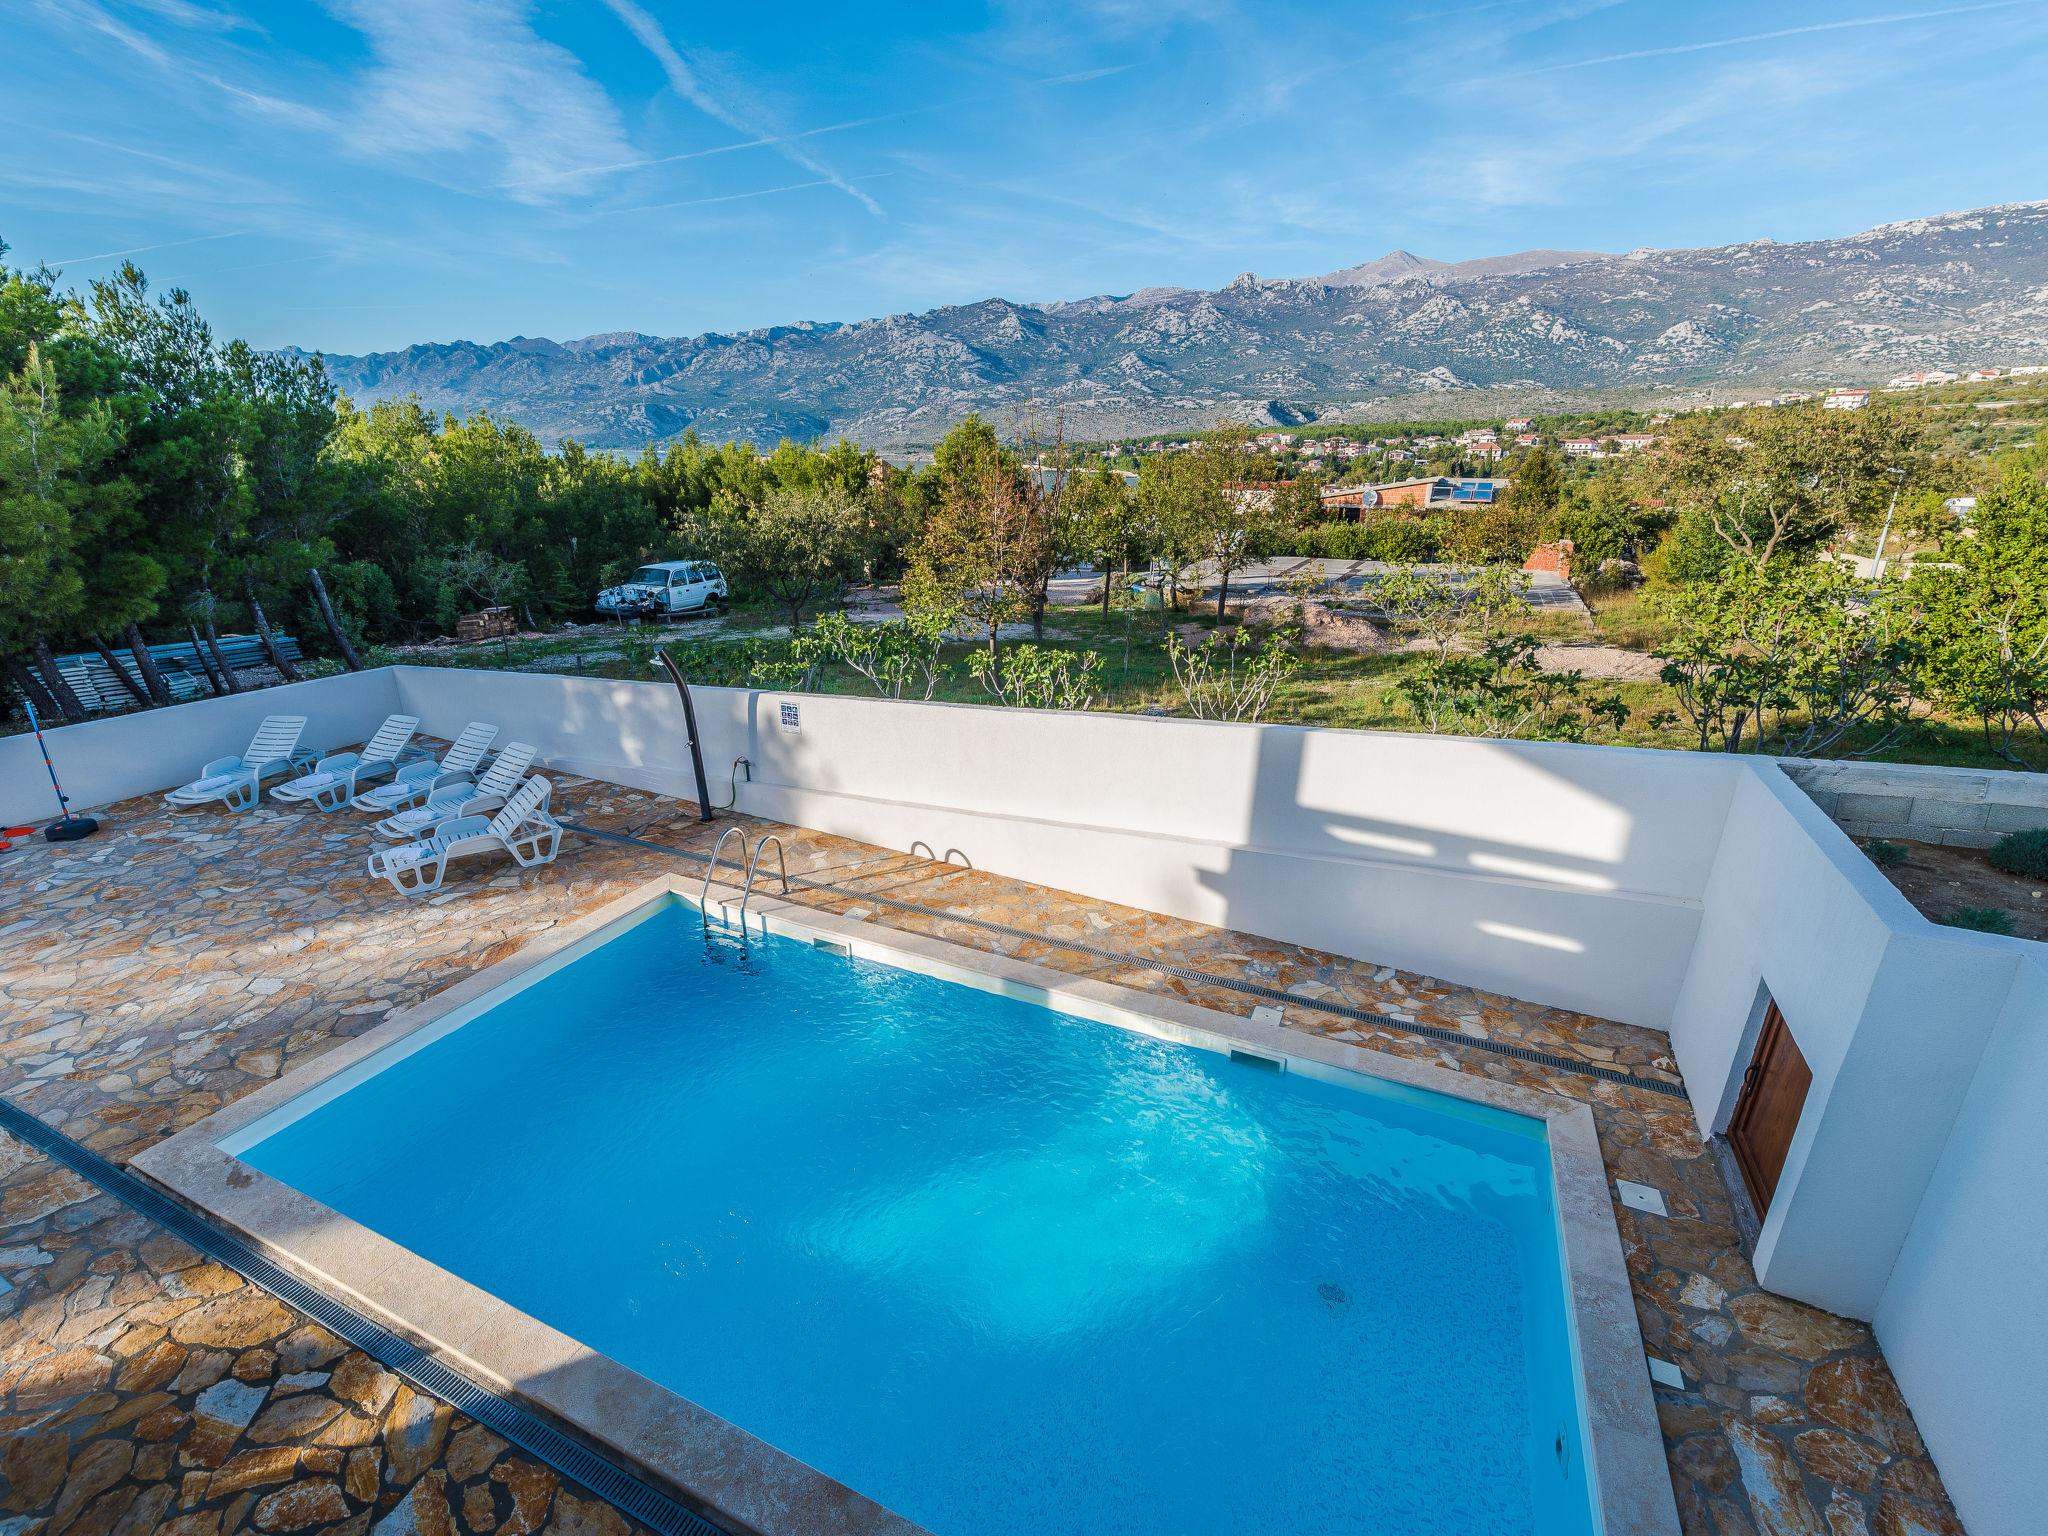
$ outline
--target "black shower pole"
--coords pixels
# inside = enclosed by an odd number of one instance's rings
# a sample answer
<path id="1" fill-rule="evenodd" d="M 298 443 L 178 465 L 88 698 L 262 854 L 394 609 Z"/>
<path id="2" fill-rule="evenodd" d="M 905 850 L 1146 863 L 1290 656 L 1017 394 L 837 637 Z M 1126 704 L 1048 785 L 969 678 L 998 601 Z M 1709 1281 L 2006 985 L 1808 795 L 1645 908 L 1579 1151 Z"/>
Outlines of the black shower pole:
<path id="1" fill-rule="evenodd" d="M 699 821 L 708 822 L 714 819 L 710 802 L 707 782 L 691 692 L 684 674 L 665 648 L 657 646 L 656 657 L 675 685 L 681 698 L 700 811 Z"/>

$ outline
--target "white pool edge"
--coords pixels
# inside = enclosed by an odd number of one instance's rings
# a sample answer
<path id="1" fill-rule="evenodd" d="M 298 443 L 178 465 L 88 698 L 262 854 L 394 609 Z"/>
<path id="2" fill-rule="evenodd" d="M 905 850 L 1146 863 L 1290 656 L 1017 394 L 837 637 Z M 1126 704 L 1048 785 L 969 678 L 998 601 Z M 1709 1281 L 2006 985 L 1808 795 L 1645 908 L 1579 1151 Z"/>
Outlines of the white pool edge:
<path id="1" fill-rule="evenodd" d="M 674 875 L 648 882 L 591 913 L 533 938 L 521 950 L 306 1063 L 137 1156 L 130 1166 L 194 1208 L 240 1233 L 306 1281 L 337 1294 L 631 1463 L 721 1525 L 754 1536 L 918 1536 L 923 1529 L 739 1428 L 239 1160 L 241 1151 L 678 900 L 695 910 L 696 883 Z M 1679 1526 L 1637 1318 L 1591 1109 L 1574 1100 L 1404 1058 L 869 922 L 757 896 L 748 920 L 768 932 L 844 945 L 852 954 L 1200 1049 L 1249 1051 L 1321 1080 L 1368 1078 L 1541 1121 L 1548 1142 L 1596 1529 L 1608 1536 L 1678 1536 Z"/>

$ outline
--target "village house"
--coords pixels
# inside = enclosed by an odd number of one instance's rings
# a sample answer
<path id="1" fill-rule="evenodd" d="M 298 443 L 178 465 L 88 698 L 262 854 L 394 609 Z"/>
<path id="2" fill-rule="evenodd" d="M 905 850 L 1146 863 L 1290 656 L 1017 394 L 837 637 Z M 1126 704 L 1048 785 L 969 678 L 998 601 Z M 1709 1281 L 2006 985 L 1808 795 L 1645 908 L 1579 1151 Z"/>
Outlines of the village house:
<path id="1" fill-rule="evenodd" d="M 1867 405 L 1870 392 L 1866 389 L 1837 389 L 1829 391 L 1822 401 L 1822 409 L 1835 410 L 1861 410 Z"/>
<path id="2" fill-rule="evenodd" d="M 1371 512 L 1396 511 L 1408 514 L 1465 505 L 1485 505 L 1493 503 L 1511 482 L 1492 478 L 1439 476 L 1376 484 L 1327 487 L 1320 494 L 1324 515 L 1347 520 L 1360 520 Z"/>

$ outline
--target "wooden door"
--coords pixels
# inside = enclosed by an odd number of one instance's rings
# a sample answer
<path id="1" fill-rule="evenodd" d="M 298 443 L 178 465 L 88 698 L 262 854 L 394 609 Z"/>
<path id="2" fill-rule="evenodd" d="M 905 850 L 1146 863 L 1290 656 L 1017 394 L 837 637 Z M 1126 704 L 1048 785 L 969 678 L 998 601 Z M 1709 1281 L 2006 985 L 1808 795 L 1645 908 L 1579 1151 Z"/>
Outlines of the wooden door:
<path id="1" fill-rule="evenodd" d="M 1768 1213 L 1813 1075 L 1776 1004 L 1771 1002 L 1728 1130 L 1729 1143 L 1760 1218 Z"/>

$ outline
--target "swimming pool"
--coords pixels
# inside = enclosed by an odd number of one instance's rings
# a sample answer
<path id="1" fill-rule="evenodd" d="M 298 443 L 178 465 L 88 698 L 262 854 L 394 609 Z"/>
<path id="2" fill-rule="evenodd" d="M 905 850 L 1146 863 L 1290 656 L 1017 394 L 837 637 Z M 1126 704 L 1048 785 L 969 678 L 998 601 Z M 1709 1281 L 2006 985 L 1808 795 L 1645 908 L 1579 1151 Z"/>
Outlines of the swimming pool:
<path id="1" fill-rule="evenodd" d="M 405 1035 L 219 1138 L 232 1158 L 941 1536 L 1067 1528 L 1145 1536 L 1196 1531 L 1586 1534 L 1600 1528 L 1546 1121 L 1099 1007 L 1057 1010 L 999 983 L 775 934 L 741 945 L 665 897 L 528 977 Z"/>

